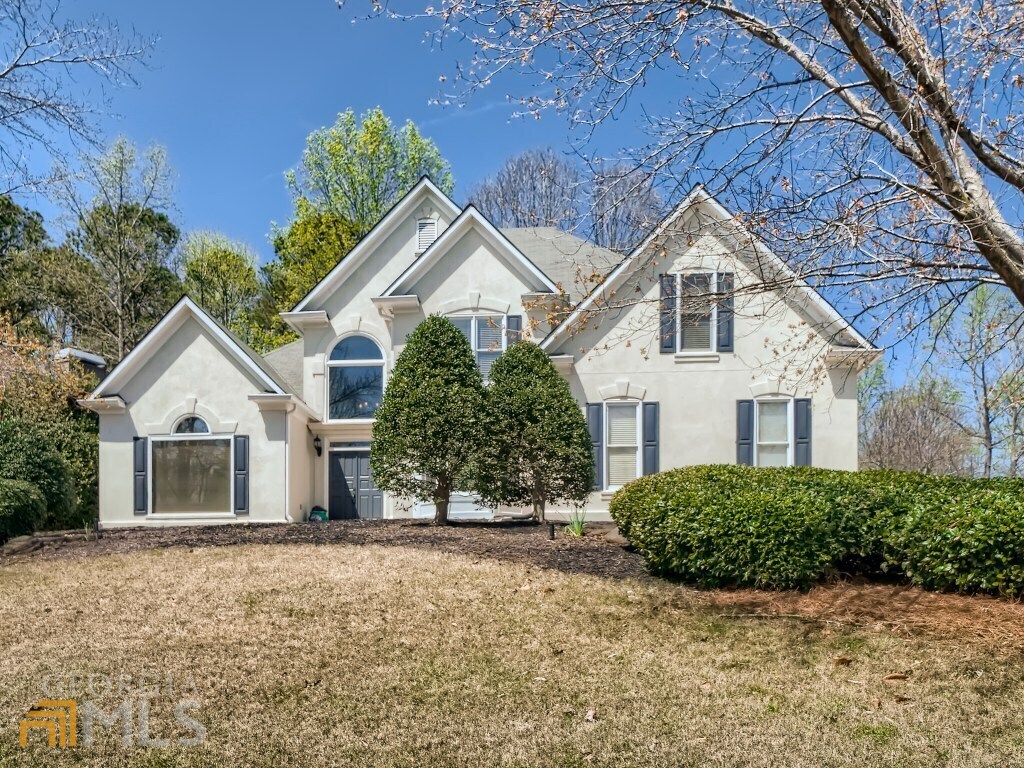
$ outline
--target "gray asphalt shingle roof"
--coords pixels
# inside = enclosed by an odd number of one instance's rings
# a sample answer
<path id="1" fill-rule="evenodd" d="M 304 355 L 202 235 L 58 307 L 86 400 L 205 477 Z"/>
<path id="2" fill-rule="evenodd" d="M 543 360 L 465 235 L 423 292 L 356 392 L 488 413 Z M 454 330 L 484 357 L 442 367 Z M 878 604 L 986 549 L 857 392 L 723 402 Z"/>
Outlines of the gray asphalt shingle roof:
<path id="1" fill-rule="evenodd" d="M 567 294 L 572 303 L 578 302 L 622 260 L 623 256 L 615 252 L 553 227 L 529 227 L 525 228 L 502 228 L 501 232 L 528 258 Z"/>

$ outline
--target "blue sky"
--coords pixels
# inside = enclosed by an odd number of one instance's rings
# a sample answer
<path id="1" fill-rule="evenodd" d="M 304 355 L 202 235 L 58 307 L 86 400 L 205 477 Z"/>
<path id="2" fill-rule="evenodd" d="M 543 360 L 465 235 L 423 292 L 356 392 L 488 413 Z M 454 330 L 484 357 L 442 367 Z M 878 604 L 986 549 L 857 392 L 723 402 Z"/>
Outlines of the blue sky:
<path id="1" fill-rule="evenodd" d="M 352 23 L 354 12 L 370 6 L 356 1 L 340 11 L 332 0 L 231 2 L 182 0 L 177 3 L 81 0 L 65 6 L 75 18 L 98 12 L 144 35 L 158 37 L 148 68 L 138 70 L 139 86 L 111 92 L 112 116 L 101 121 L 106 137 L 123 135 L 141 147 L 155 142 L 166 147 L 176 174 L 177 221 L 183 230 L 212 228 L 251 245 L 265 262 L 272 252 L 267 238 L 272 222 L 285 223 L 292 208 L 282 175 L 297 163 L 309 132 L 333 122 L 337 113 L 351 107 L 359 113 L 379 105 L 396 123 L 411 119 L 436 142 L 455 171 L 457 200 L 475 182 L 494 171 L 508 155 L 536 145 L 570 149 L 569 127 L 565 118 L 551 113 L 540 120 L 513 118 L 514 108 L 499 88 L 476 96 L 465 109 L 428 105 L 439 89 L 439 75 L 451 73 L 456 60 L 469 58 L 466 50 L 432 51 L 423 38 L 425 28 L 416 24 L 375 20 Z M 606 155 L 629 142 L 642 141 L 635 121 L 622 119 L 605 129 L 591 147 Z M 33 201 L 49 217 L 55 213 L 44 201 Z"/>

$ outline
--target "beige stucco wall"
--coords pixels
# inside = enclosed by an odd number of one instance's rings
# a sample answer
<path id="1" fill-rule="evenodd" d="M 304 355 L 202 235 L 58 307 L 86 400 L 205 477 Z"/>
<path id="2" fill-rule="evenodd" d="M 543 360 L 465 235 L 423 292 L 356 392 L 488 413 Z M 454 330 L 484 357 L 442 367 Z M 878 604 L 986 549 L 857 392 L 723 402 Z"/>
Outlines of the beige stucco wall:
<path id="1" fill-rule="evenodd" d="M 857 463 L 857 372 L 849 368 L 824 368 L 823 361 L 834 332 L 819 327 L 805 295 L 742 295 L 743 287 L 761 283 L 759 257 L 703 221 L 686 216 L 653 246 L 617 293 L 629 299 L 627 308 L 603 314 L 549 352 L 572 357 L 573 365 L 563 371 L 579 404 L 621 399 L 660 403 L 660 469 L 707 463 L 734 463 L 736 459 L 736 401 L 768 396 L 809 397 L 812 401 L 812 461 L 815 466 L 855 470 Z M 385 319 L 372 302 L 414 259 L 415 212 L 322 304 L 330 318 L 330 327 L 305 334 L 306 359 L 305 398 L 315 411 L 322 412 L 325 398 L 324 357 L 340 337 L 356 332 L 369 335 L 384 347 L 388 375 L 409 334 L 428 314 L 474 311 L 529 315 L 521 297 L 534 289 L 496 254 L 483 235 L 471 229 L 407 291 L 420 297 L 420 309 Z M 734 352 L 700 357 L 659 353 L 657 345 L 659 273 L 733 272 L 737 286 Z M 313 459 L 312 503 L 327 506 L 327 446 L 332 442 L 362 442 L 371 439 L 371 422 L 312 425 L 325 445 L 324 456 Z M 584 506 L 591 518 L 606 518 L 610 492 L 594 492 Z M 386 498 L 386 517 L 409 516 L 408 506 Z"/>
<path id="2" fill-rule="evenodd" d="M 703 463 L 736 463 L 736 401 L 778 395 L 812 400 L 812 464 L 819 467 L 852 470 L 857 468 L 857 372 L 850 368 L 825 368 L 823 361 L 831 339 L 815 323 L 801 295 L 742 295 L 743 287 L 760 284 L 751 255 L 714 236 L 684 233 L 661 240 L 619 291 L 619 296 L 630 296 L 629 307 L 605 315 L 549 351 L 573 356 L 573 367 L 566 374 L 575 398 L 582 404 L 612 401 L 658 402 L 660 410 L 660 470 Z M 734 352 L 695 356 L 660 353 L 658 341 L 659 274 L 671 272 L 733 272 L 737 284 Z M 606 517 L 610 492 L 594 492 L 585 504 L 589 515 L 596 518 Z M 663 245 L 667 253 L 657 255 Z"/>
<path id="3" fill-rule="evenodd" d="M 117 393 L 128 404 L 125 413 L 105 413 L 100 416 L 100 518 L 102 527 L 188 523 L 257 522 L 284 522 L 286 505 L 286 413 L 278 412 L 263 413 L 247 396 L 265 391 L 249 371 L 228 354 L 191 316 L 182 324 Z M 142 516 L 133 514 L 133 436 L 168 435 L 178 417 L 194 412 L 207 420 L 214 434 L 250 436 L 250 514 L 236 518 L 228 509 L 223 516 Z"/>

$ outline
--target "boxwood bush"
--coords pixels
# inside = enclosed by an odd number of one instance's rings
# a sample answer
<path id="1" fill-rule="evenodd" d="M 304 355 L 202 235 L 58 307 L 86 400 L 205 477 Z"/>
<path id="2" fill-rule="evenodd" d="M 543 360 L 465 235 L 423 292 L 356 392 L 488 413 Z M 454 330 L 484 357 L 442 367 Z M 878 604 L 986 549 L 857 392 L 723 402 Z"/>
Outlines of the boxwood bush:
<path id="1" fill-rule="evenodd" d="M 0 479 L 0 544 L 11 538 L 33 532 L 42 521 L 46 511 L 46 503 L 42 494 L 34 484 L 20 480 Z"/>
<path id="2" fill-rule="evenodd" d="M 711 586 L 737 585 L 779 588 L 802 587 L 837 574 L 903 575 L 923 587 L 1020 594 L 1024 589 L 1024 482 L 1017 480 L 976 480 L 887 471 L 846 472 L 807 468 L 756 468 L 726 465 L 686 467 L 639 479 L 615 493 L 610 511 L 620 530 L 645 557 L 652 572 Z"/>
<path id="3" fill-rule="evenodd" d="M 65 521 L 71 519 L 76 509 L 76 497 L 74 481 L 65 460 L 52 445 L 46 434 L 30 422 L 12 418 L 0 419 L 0 478 L 22 480 L 35 486 L 42 495 L 45 503 L 45 515 L 38 525 L 43 525 L 50 521 Z"/>

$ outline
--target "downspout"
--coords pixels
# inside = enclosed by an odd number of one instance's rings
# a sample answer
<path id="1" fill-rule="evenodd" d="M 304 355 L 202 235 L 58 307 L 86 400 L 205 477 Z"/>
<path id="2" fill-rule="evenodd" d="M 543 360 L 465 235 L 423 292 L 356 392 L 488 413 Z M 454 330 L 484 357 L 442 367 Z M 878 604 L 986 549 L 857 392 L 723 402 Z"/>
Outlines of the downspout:
<path id="1" fill-rule="evenodd" d="M 297 407 L 297 403 L 291 403 L 291 407 L 285 411 L 285 417 L 286 421 L 285 428 L 285 479 L 284 483 L 285 491 L 285 514 L 286 522 L 291 523 L 296 522 L 290 513 L 290 415 Z"/>

